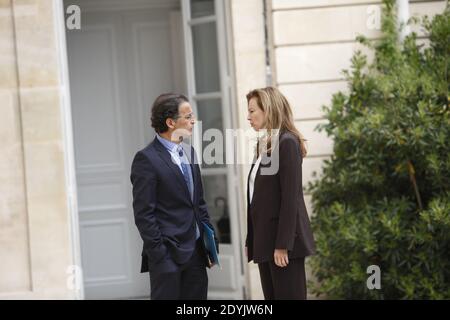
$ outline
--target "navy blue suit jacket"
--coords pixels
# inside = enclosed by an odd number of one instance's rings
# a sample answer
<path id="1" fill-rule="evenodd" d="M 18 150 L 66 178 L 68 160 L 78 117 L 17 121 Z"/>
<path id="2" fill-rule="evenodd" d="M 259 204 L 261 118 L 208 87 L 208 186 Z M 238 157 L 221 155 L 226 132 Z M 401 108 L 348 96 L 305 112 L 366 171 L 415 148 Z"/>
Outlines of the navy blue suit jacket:
<path id="1" fill-rule="evenodd" d="M 194 188 L 192 201 L 187 185 L 179 168 L 172 160 L 171 155 L 159 141 L 156 137 L 153 142 L 143 149 L 137 152 L 134 158 L 131 169 L 131 182 L 133 186 L 133 204 L 135 223 L 143 240 L 143 247 L 141 272 L 167 272 L 176 271 L 182 265 L 188 262 L 195 248 L 196 236 L 196 230 L 195 221 L 199 227 L 200 236 L 203 240 L 203 230 L 201 222 L 205 222 L 212 227 L 203 194 L 203 189 L 199 165 L 197 163 L 194 149 L 185 150 L 191 164 Z M 206 255 L 203 251 L 206 263 Z"/>

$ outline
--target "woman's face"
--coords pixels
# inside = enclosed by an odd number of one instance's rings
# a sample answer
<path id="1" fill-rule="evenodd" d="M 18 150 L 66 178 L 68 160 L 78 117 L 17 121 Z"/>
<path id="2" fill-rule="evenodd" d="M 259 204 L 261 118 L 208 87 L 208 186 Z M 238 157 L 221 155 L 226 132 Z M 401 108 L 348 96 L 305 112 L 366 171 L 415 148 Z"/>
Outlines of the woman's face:
<path id="1" fill-rule="evenodd" d="M 258 131 L 264 127 L 265 118 L 265 114 L 263 110 L 258 106 L 256 98 L 251 98 L 248 104 L 248 115 L 247 119 L 249 120 L 250 124 L 254 130 Z"/>

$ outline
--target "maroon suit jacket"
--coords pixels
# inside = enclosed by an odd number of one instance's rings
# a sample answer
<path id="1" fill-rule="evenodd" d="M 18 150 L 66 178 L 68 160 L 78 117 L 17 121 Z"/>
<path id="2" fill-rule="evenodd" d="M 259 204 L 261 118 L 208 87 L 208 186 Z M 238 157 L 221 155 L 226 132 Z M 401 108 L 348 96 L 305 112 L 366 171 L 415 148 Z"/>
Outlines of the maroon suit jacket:
<path id="1" fill-rule="evenodd" d="M 271 155 L 263 157 L 255 178 L 253 197 L 250 203 L 249 184 L 249 178 L 247 184 L 247 232 L 246 245 L 248 249 L 248 261 L 253 260 L 256 264 L 273 260 L 274 249 L 287 249 L 289 258 L 291 259 L 308 256 L 315 253 L 315 244 L 303 196 L 302 181 L 302 161 L 300 145 L 298 139 L 291 133 L 285 132 L 280 134 L 279 139 Z M 277 160 L 279 165 L 274 174 L 261 174 L 262 169 L 267 170 L 273 164 L 275 168 Z"/>

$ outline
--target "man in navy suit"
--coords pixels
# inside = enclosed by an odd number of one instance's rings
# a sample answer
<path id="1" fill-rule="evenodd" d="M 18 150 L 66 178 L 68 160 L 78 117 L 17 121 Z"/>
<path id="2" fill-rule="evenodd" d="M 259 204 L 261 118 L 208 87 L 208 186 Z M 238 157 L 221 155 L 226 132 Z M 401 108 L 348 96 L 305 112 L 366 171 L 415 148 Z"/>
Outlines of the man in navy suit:
<path id="1" fill-rule="evenodd" d="M 175 94 L 162 94 L 155 101 L 152 108 L 151 123 L 157 134 L 155 140 L 135 155 L 131 170 L 131 180 L 133 187 L 133 206 L 136 226 L 144 243 L 143 247 L 141 272 L 150 272 L 151 292 L 151 299 L 192 299 L 199 300 L 207 298 L 208 279 L 206 269 L 208 263 L 203 242 L 203 222 L 212 227 L 203 194 L 203 190 L 199 166 L 195 160 L 195 150 L 181 140 L 191 135 L 195 119 L 190 105 L 186 96 Z"/>

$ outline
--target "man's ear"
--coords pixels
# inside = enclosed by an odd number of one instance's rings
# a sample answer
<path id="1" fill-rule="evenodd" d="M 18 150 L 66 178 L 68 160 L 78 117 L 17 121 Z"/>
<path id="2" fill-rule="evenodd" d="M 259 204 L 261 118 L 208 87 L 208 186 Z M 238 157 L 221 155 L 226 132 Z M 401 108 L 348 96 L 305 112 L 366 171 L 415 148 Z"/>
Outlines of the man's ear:
<path id="1" fill-rule="evenodd" d="M 175 121 L 171 118 L 167 118 L 166 120 L 166 124 L 169 129 L 171 129 L 175 128 Z"/>

